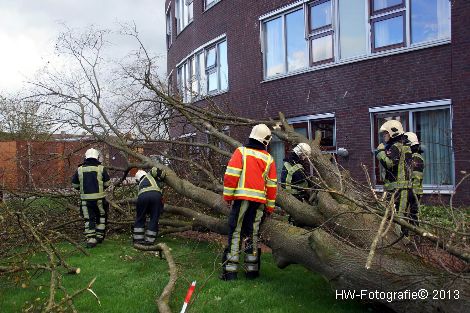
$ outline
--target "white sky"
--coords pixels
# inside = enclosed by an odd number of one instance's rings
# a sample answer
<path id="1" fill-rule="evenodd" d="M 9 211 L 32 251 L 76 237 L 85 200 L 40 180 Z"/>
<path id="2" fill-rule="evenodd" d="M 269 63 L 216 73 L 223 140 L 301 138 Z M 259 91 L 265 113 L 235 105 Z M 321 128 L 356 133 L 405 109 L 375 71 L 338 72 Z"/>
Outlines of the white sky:
<path id="1" fill-rule="evenodd" d="M 56 62 L 54 55 L 54 44 L 59 33 L 64 30 L 63 23 L 72 28 L 83 29 L 91 25 L 99 29 L 119 30 L 119 23 L 134 22 L 136 25 L 144 44 L 149 51 L 159 56 L 159 73 L 163 75 L 166 70 L 165 25 L 164 0 L 0 0 L 0 93 L 12 93 L 20 90 L 24 82 L 30 78 L 44 65 L 48 62 Z M 136 47 L 135 43 L 121 38 L 119 42 L 113 41 L 114 45 L 110 52 L 114 57 L 118 58 L 123 56 Z"/>

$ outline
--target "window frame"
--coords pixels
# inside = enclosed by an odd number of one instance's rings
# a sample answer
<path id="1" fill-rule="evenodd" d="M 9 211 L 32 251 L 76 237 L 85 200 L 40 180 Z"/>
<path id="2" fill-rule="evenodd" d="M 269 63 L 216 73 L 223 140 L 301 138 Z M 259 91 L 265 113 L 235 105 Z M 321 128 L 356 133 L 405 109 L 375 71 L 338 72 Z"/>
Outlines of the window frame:
<path id="1" fill-rule="evenodd" d="M 295 128 L 294 124 L 300 125 L 306 122 L 307 126 L 307 134 L 309 139 L 314 140 L 314 136 L 312 124 L 314 122 L 324 121 L 327 120 L 332 120 L 334 123 L 333 138 L 334 146 L 324 146 L 325 149 L 321 149 L 322 153 L 327 154 L 325 153 L 333 154 L 337 153 L 338 146 L 337 141 L 337 126 L 336 116 L 334 112 L 331 113 L 323 113 L 312 115 L 301 116 L 287 119 L 287 122 Z"/>
<path id="2" fill-rule="evenodd" d="M 230 89 L 227 80 L 227 88 L 222 90 L 221 75 L 220 69 L 221 67 L 219 46 L 225 42 L 227 46 L 227 55 L 228 53 L 228 43 L 226 35 L 224 34 L 205 44 L 196 49 L 176 65 L 177 73 L 177 81 L 178 91 L 183 98 L 183 102 L 194 102 L 200 100 L 205 96 L 210 95 L 215 95 L 226 92 Z M 190 64 L 193 59 L 195 63 L 195 73 L 192 73 L 192 66 L 190 66 L 190 76 L 198 80 L 197 87 L 198 85 L 198 91 L 196 92 L 192 90 L 192 81 L 191 83 L 190 98 L 185 97 L 185 91 L 181 89 L 182 84 L 180 72 L 180 69 L 184 69 L 186 65 Z M 209 75 L 214 73 L 217 73 L 217 89 L 213 90 L 209 92 L 209 86 L 208 81 Z M 207 52 L 214 48 L 215 50 L 215 64 L 208 68 L 207 67 Z M 201 54 L 204 61 L 204 75 L 201 75 L 201 64 L 200 60 Z M 228 72 L 228 58 L 227 60 L 227 74 Z"/>
<path id="3" fill-rule="evenodd" d="M 193 0 L 175 0 L 175 15 L 177 32 L 177 36 L 193 22 L 194 18 L 194 7 Z M 184 9 L 185 6 L 188 13 L 187 16 L 187 21 L 184 20 L 184 12 L 185 8 Z M 189 18 L 189 8 L 191 5 L 191 18 Z"/>
<path id="4" fill-rule="evenodd" d="M 415 131 L 414 113 L 419 112 L 441 110 L 445 109 L 449 110 L 450 142 L 451 155 L 449 156 L 450 162 L 450 176 L 451 184 L 449 185 L 423 184 L 423 192 L 426 194 L 442 193 L 443 194 L 451 194 L 455 192 L 456 181 L 455 168 L 455 157 L 453 139 L 453 107 L 451 99 L 444 99 L 440 100 L 413 103 L 397 104 L 386 106 L 382 106 L 369 108 L 371 133 L 370 134 L 371 151 L 373 158 L 373 166 L 372 171 L 375 190 L 379 191 L 383 190 L 383 185 L 379 184 L 376 175 L 376 169 L 379 167 L 375 155 L 377 126 L 375 122 L 375 115 L 382 113 L 405 113 L 409 116 L 407 118 L 409 131 Z"/>
<path id="5" fill-rule="evenodd" d="M 173 22 L 171 6 L 171 2 L 170 2 L 166 11 L 166 38 L 167 50 L 170 49 L 170 48 L 173 43 Z"/>
<path id="6" fill-rule="evenodd" d="M 208 0 L 204 0 L 204 11 L 206 11 L 210 9 L 216 5 L 218 3 L 222 1 L 223 0 L 213 0 L 208 6 L 207 1 Z"/>
<path id="7" fill-rule="evenodd" d="M 337 13 L 336 6 L 337 1 L 333 0 L 316 0 L 308 3 L 304 6 L 304 13 L 308 22 L 305 23 L 308 42 L 308 47 L 309 67 L 313 67 L 319 65 L 334 62 L 335 58 L 335 51 L 336 33 L 334 29 L 336 25 L 335 21 Z M 312 30 L 311 20 L 312 22 L 311 11 L 312 7 L 320 5 L 327 2 L 330 2 L 331 18 L 331 23 L 320 27 Z M 331 58 L 326 59 L 314 62 L 312 49 L 314 40 L 324 37 L 328 36 L 331 35 L 332 39 L 332 45 Z M 305 11 L 306 7 L 309 11 Z"/>
<path id="8" fill-rule="evenodd" d="M 371 45 L 371 49 L 372 53 L 384 51 L 394 49 L 406 47 L 407 43 L 407 28 L 406 15 L 407 15 L 405 11 L 396 12 L 378 17 L 371 18 L 370 21 Z M 383 21 L 394 18 L 398 17 L 402 15 L 403 21 L 403 42 L 399 43 L 382 46 L 378 48 L 375 47 L 375 23 Z"/>
<path id="9" fill-rule="evenodd" d="M 316 34 L 323 32 L 323 31 L 332 29 L 332 28 L 334 24 L 334 19 L 335 13 L 334 4 L 335 0 L 315 0 L 306 4 L 307 10 L 308 8 L 307 15 L 308 23 L 306 23 L 308 36 L 313 36 Z M 311 9 L 315 6 L 321 5 L 322 4 L 326 2 L 330 2 L 331 18 L 331 23 L 314 29 L 312 29 L 311 20 L 312 22 L 311 13 Z M 305 15 L 305 10 L 304 13 Z"/>
<path id="10" fill-rule="evenodd" d="M 260 35 L 261 49 L 263 60 L 263 76 L 265 80 L 294 73 L 302 72 L 311 67 L 311 42 L 310 37 L 312 37 L 308 32 L 308 27 L 306 27 L 307 22 L 304 21 L 304 35 L 306 51 L 308 54 L 308 64 L 302 68 L 289 71 L 288 62 L 287 35 L 286 20 L 286 16 L 299 10 L 303 9 L 304 16 L 304 20 L 309 19 L 305 13 L 307 9 L 307 4 L 302 5 L 297 5 L 290 9 L 286 10 L 281 13 L 270 18 L 264 20 L 260 20 Z M 267 67 L 266 48 L 267 37 L 268 32 L 266 30 L 266 23 L 267 23 L 281 17 L 282 46 L 283 54 L 283 73 L 267 76 Z M 335 1 L 333 0 L 315 0 L 324 2 L 329 1 Z M 315 35 L 319 35 L 323 32 L 319 31 Z M 334 55 L 334 42 L 333 44 L 333 57 Z"/>
<path id="11" fill-rule="evenodd" d="M 329 63 L 333 62 L 335 58 L 335 35 L 333 31 L 329 31 L 323 32 L 315 36 L 310 37 L 309 40 L 308 44 L 309 54 L 309 63 L 311 67 L 318 65 Z M 313 41 L 320 38 L 330 36 L 331 34 L 332 40 L 331 58 L 315 61 L 313 59 L 313 54 L 312 49 Z"/>
<path id="12" fill-rule="evenodd" d="M 263 82 L 280 79 L 286 77 L 346 64 L 397 54 L 405 53 L 416 50 L 424 49 L 441 45 L 450 44 L 452 37 L 452 29 L 446 38 L 444 37 L 416 43 L 411 43 L 411 17 L 411 0 L 402 0 L 401 4 L 389 7 L 385 9 L 373 12 L 371 6 L 373 6 L 373 0 L 364 0 L 364 15 L 360 14 L 365 26 L 365 50 L 360 54 L 353 56 L 345 57 L 341 57 L 341 50 L 340 35 L 341 31 L 339 6 L 340 0 L 331 0 L 332 8 L 333 55 L 331 62 L 316 62 L 312 64 L 311 59 L 310 25 L 309 14 L 310 14 L 309 5 L 313 3 L 320 3 L 328 0 L 300 0 L 259 16 L 261 52 L 263 59 Z M 286 15 L 302 8 L 304 11 L 304 35 L 307 42 L 308 64 L 306 67 L 299 68 L 289 71 L 287 64 L 286 19 Z M 404 37 L 403 43 L 395 44 L 374 49 L 375 41 L 375 32 L 374 39 L 372 35 L 373 29 L 373 23 L 384 17 L 396 13 L 403 14 L 404 21 L 403 25 Z M 277 18 L 282 18 L 282 30 L 284 61 L 282 73 L 268 75 L 266 47 L 267 42 L 266 35 L 267 37 L 266 23 Z M 452 28 L 452 7 L 450 10 L 449 22 Z M 320 28 L 318 28 L 318 33 L 321 33 Z M 322 30 L 326 32 L 329 30 Z"/>
<path id="13" fill-rule="evenodd" d="M 400 9 L 407 9 L 405 8 L 406 2 L 406 0 L 401 0 L 401 3 L 396 5 L 395 5 L 385 8 L 377 10 L 374 9 L 374 1 L 376 0 L 369 0 L 370 12 L 370 16 L 375 15 L 376 15 L 388 12 L 393 11 Z"/>

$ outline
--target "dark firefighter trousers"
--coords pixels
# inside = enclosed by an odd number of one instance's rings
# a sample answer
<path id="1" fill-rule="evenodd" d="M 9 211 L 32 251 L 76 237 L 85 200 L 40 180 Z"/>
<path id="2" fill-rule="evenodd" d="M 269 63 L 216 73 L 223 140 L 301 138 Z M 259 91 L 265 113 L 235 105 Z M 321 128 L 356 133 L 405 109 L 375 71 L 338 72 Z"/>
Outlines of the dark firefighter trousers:
<path id="1" fill-rule="evenodd" d="M 160 215 L 163 209 L 162 194 L 157 191 L 148 191 L 140 194 L 137 199 L 136 216 L 133 233 L 133 241 L 142 241 L 144 240 L 149 243 L 154 243 L 157 236 L 158 230 L 158 223 Z M 147 226 L 147 230 L 145 231 L 146 216 L 150 216 L 149 222 Z"/>
<path id="2" fill-rule="evenodd" d="M 103 197 L 102 199 L 92 200 L 81 200 L 81 214 L 83 217 L 85 222 L 84 233 L 86 238 L 90 241 L 94 241 L 101 242 L 104 240 L 105 236 L 109 206 L 108 202 Z"/>
<path id="3" fill-rule="evenodd" d="M 242 242 L 242 238 L 246 238 L 245 245 L 245 251 L 244 268 L 247 273 L 259 273 L 260 264 L 260 249 L 258 248 L 259 234 L 259 228 L 264 212 L 265 205 L 261 203 L 244 200 L 234 200 L 229 218 L 229 227 L 228 246 L 224 252 L 223 265 L 223 272 L 237 272 L 240 259 L 241 248 Z"/>

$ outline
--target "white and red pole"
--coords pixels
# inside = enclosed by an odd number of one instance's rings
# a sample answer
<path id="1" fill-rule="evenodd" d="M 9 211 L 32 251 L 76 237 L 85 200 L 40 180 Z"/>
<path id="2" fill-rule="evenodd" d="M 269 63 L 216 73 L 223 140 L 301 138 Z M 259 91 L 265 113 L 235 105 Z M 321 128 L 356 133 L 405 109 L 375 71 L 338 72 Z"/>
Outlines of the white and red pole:
<path id="1" fill-rule="evenodd" d="M 196 282 L 197 281 L 193 281 L 190 286 L 187 292 L 182 309 L 180 313 L 184 313 L 186 311 L 188 304 L 189 303 L 195 288 Z"/>

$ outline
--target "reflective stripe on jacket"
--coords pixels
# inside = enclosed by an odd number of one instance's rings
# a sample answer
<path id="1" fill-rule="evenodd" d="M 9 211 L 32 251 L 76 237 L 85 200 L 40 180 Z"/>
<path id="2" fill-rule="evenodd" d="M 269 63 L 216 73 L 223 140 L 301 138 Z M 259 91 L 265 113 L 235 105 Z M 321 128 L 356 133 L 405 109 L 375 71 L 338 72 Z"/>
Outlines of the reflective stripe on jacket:
<path id="1" fill-rule="evenodd" d="M 412 155 L 413 165 L 411 178 L 412 184 L 412 186 L 414 193 L 419 195 L 423 194 L 423 180 L 424 174 L 423 176 L 424 168 L 424 159 L 422 155 L 420 153 L 414 152 Z"/>
<path id="2" fill-rule="evenodd" d="M 277 180 L 275 163 L 272 157 L 267 151 L 243 147 L 239 147 L 234 152 L 228 164 L 224 177 L 224 199 L 229 201 L 238 199 L 264 203 L 266 204 L 266 210 L 272 212 L 274 208 L 277 189 Z"/>
<path id="3" fill-rule="evenodd" d="M 139 184 L 139 190 L 138 195 L 139 195 L 145 192 L 151 191 L 155 191 L 160 192 L 162 191 L 155 179 L 151 174 L 152 173 L 147 173 L 141 180 Z"/>
<path id="4" fill-rule="evenodd" d="M 285 184 L 283 186 L 287 192 L 293 195 L 297 195 L 303 193 L 308 186 L 308 182 L 304 180 L 300 182 L 295 182 L 295 184 L 293 187 L 292 183 L 292 179 L 294 175 L 297 171 L 303 171 L 304 169 L 302 165 L 298 163 L 294 165 L 292 165 L 288 162 L 284 162 L 284 167 L 286 168 L 287 172 Z M 294 187 L 299 187 L 302 189 L 298 189 Z"/>
<path id="5" fill-rule="evenodd" d="M 398 189 L 406 189 L 411 187 L 410 180 L 410 171 L 409 167 L 411 160 L 412 153 L 411 152 L 411 148 L 401 142 L 394 142 L 388 149 L 378 152 L 377 158 L 385 169 L 386 171 L 386 175 L 384 181 L 384 190 L 391 191 Z"/>
<path id="6" fill-rule="evenodd" d="M 104 190 L 109 186 L 110 180 L 108 175 L 106 171 L 102 165 L 89 165 L 85 164 L 78 167 L 77 171 L 74 176 L 72 183 L 73 187 L 80 189 L 80 198 L 83 200 L 95 200 L 105 198 L 105 194 Z"/>

